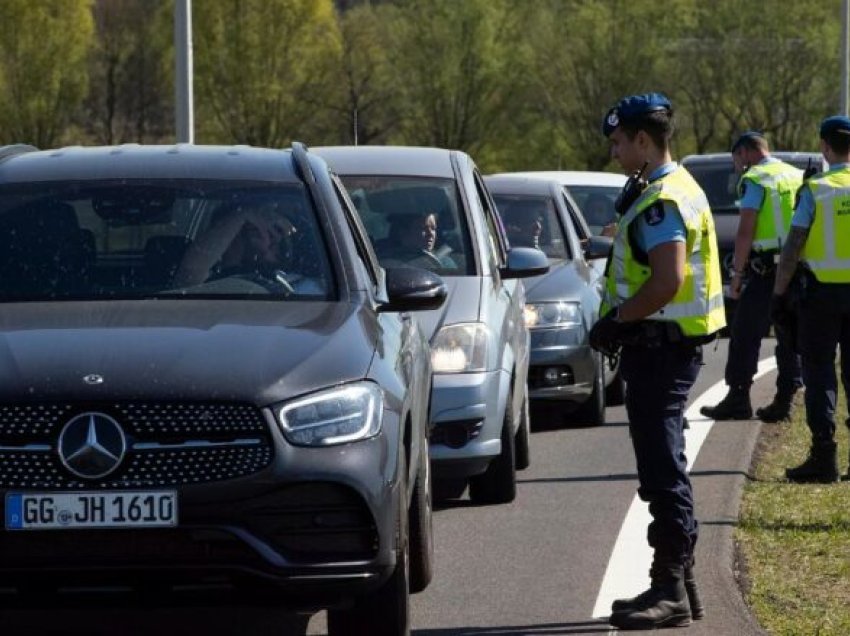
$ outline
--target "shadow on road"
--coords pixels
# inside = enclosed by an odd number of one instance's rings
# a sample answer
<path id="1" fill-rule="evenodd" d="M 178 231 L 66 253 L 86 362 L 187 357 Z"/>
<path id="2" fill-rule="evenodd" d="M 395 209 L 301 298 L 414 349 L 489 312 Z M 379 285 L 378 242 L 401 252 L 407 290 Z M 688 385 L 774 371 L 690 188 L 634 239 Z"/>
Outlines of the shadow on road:
<path id="1" fill-rule="evenodd" d="M 604 633 L 608 632 L 612 629 L 605 621 L 585 621 L 581 622 L 510 626 L 453 628 L 413 630 L 414 636 L 524 636 L 538 636 L 542 635 L 549 636 Z"/>

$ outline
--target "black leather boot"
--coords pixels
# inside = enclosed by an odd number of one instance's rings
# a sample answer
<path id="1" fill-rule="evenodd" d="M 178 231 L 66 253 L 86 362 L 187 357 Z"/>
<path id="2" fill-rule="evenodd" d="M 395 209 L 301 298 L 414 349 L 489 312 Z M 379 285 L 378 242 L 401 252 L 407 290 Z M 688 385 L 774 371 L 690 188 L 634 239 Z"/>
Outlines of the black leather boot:
<path id="1" fill-rule="evenodd" d="M 701 599 L 694 574 L 694 566 L 695 562 L 692 558 L 690 563 L 684 566 L 684 584 L 693 620 L 700 620 L 704 618 L 705 612 L 704 606 Z M 645 600 L 652 592 L 652 587 L 635 597 L 624 599 L 618 599 L 613 602 L 611 608 L 612 614 L 631 610 L 645 602 Z M 657 577 L 656 570 L 658 566 L 654 561 L 650 569 L 650 577 L 653 581 Z"/>
<path id="2" fill-rule="evenodd" d="M 837 447 L 835 442 L 814 442 L 807 458 L 801 465 L 786 470 L 786 478 L 790 481 L 801 483 L 832 483 L 838 481 L 839 475 L 837 460 Z"/>
<path id="3" fill-rule="evenodd" d="M 730 387 L 726 396 L 715 406 L 705 406 L 700 409 L 701 414 L 715 420 L 737 420 L 750 419 L 753 413 L 749 393 L 749 386 L 738 386 L 736 387 Z"/>
<path id="4" fill-rule="evenodd" d="M 789 420 L 790 416 L 793 399 L 793 394 L 789 395 L 784 395 L 777 393 L 770 404 L 756 410 L 756 416 L 762 421 L 766 423 L 774 423 Z"/>
<path id="5" fill-rule="evenodd" d="M 693 621 L 684 582 L 684 568 L 683 564 L 659 563 L 653 569 L 653 580 L 649 589 L 633 599 L 635 603 L 610 615 L 609 624 L 624 630 L 637 630 L 687 626 Z"/>

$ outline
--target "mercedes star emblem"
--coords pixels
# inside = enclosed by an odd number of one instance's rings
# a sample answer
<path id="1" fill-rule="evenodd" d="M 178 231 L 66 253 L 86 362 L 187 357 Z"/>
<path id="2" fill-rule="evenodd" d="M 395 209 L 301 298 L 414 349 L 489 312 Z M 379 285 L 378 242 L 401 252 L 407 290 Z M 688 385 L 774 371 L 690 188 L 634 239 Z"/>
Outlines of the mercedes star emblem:
<path id="1" fill-rule="evenodd" d="M 119 424 L 111 417 L 105 414 L 96 412 L 88 412 L 77 415 L 66 424 L 60 433 L 58 446 L 59 456 L 64 466 L 73 474 L 84 479 L 98 479 L 110 474 L 120 465 L 127 448 L 126 438 Z"/>

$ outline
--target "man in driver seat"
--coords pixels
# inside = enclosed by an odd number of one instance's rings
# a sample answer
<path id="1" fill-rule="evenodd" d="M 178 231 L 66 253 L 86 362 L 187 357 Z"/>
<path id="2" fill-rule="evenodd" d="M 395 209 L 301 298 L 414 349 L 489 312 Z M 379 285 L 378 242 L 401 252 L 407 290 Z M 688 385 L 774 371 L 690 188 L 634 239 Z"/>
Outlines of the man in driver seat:
<path id="1" fill-rule="evenodd" d="M 457 265 L 448 254 L 442 254 L 443 250 L 435 249 L 438 234 L 437 229 L 437 216 L 435 212 L 427 211 L 422 213 L 397 215 L 392 218 L 388 237 L 390 245 L 384 250 L 381 256 L 388 261 L 401 261 L 406 265 L 431 269 L 456 269 Z"/>

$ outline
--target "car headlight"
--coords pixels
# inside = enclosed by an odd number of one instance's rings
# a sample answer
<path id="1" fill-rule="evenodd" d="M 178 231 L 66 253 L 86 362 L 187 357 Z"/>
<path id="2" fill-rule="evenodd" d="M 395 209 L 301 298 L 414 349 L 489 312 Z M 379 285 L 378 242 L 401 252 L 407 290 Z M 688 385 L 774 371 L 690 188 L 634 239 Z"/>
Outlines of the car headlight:
<path id="1" fill-rule="evenodd" d="M 366 439 L 375 436 L 380 432 L 383 412 L 383 392 L 379 386 L 371 382 L 361 382 L 323 391 L 276 407 L 276 416 L 286 438 L 293 444 L 311 446 L 325 446 Z"/>
<path id="2" fill-rule="evenodd" d="M 487 362 L 487 349 L 489 338 L 489 330 L 484 323 L 469 323 L 446 326 L 442 328 L 435 337 L 431 347 L 432 369 L 434 373 L 459 373 L 478 372 L 486 370 Z"/>
<path id="3" fill-rule="evenodd" d="M 524 312 L 525 325 L 529 328 L 558 327 L 575 327 L 582 326 L 582 317 L 579 303 L 573 302 L 547 302 L 543 303 L 530 303 L 525 305 Z"/>

